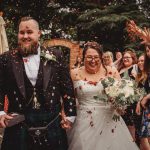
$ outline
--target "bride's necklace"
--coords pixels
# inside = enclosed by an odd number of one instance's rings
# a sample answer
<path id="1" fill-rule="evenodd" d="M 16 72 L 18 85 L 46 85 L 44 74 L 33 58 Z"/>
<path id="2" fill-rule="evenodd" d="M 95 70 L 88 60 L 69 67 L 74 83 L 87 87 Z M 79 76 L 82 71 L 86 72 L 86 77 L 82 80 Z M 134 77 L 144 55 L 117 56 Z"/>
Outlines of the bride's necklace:
<path id="1" fill-rule="evenodd" d="M 88 68 L 84 68 L 85 72 L 86 73 L 92 75 L 93 75 L 97 74 L 100 70 L 100 68 L 99 68 L 96 70 L 95 71 L 87 69 Z"/>
<path id="2" fill-rule="evenodd" d="M 83 76 L 85 77 L 84 80 L 89 81 L 90 81 L 93 82 L 91 81 L 95 82 L 99 82 L 102 76 L 102 72 L 100 68 L 98 70 L 96 73 L 91 73 L 86 70 L 86 68 L 84 68 L 83 72 L 84 70 L 83 74 L 85 74 Z"/>

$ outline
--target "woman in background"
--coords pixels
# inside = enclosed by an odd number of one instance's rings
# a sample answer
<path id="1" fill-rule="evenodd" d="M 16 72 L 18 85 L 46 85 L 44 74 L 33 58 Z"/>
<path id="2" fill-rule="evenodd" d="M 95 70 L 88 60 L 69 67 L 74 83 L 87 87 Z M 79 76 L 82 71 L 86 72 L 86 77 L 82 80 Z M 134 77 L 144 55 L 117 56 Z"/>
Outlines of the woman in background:
<path id="1" fill-rule="evenodd" d="M 141 100 L 140 104 L 138 103 L 136 112 L 139 114 L 140 114 L 140 105 L 141 105 L 143 110 L 142 119 L 140 134 L 141 140 L 141 150 L 150 150 L 150 46 L 146 45 L 146 49 L 144 65 L 143 71 L 141 73 L 141 77 L 140 75 L 138 76 L 142 78 L 139 78 L 139 82 L 143 85 L 147 93 L 147 95 Z"/>
<path id="2" fill-rule="evenodd" d="M 114 65 L 117 69 L 118 67 L 118 65 L 122 57 L 122 53 L 120 51 L 116 51 L 118 52 L 115 52 L 115 56 L 116 60 L 114 61 Z"/>
<path id="3" fill-rule="evenodd" d="M 146 77 L 146 75 L 143 70 L 144 70 L 144 61 L 145 59 L 144 54 L 141 54 L 138 59 L 138 64 L 137 62 L 138 68 L 138 72 L 136 78 L 136 82 L 138 83 L 138 87 L 141 88 L 145 87 L 144 86 L 144 84 Z M 137 116 L 136 117 L 135 126 L 137 131 L 137 135 L 139 136 L 137 136 L 139 143 L 140 148 L 143 149 L 140 147 L 143 147 L 143 143 L 144 144 L 142 140 L 141 139 L 141 129 L 142 115 L 143 109 L 141 107 L 140 100 L 137 104 L 136 109 Z"/>
<path id="4" fill-rule="evenodd" d="M 120 74 L 121 78 L 125 78 L 131 80 L 135 80 L 135 79 L 137 72 L 137 59 L 136 55 L 133 51 L 129 50 L 126 50 L 123 54 L 123 56 L 118 66 L 118 70 Z M 122 117 L 124 120 L 133 138 L 137 143 L 138 145 L 138 141 L 136 137 L 137 136 L 135 126 L 136 114 L 135 109 L 136 111 L 136 103 L 132 104 L 132 105 L 127 107 L 126 112 Z"/>
<path id="5" fill-rule="evenodd" d="M 76 61 L 73 67 L 72 68 L 72 69 L 79 68 L 83 65 L 83 63 L 81 57 L 77 56 L 76 59 Z"/>
<path id="6" fill-rule="evenodd" d="M 108 66 L 113 67 L 114 66 L 113 61 L 113 53 L 111 51 L 107 51 L 103 53 L 103 62 L 105 66 Z"/>

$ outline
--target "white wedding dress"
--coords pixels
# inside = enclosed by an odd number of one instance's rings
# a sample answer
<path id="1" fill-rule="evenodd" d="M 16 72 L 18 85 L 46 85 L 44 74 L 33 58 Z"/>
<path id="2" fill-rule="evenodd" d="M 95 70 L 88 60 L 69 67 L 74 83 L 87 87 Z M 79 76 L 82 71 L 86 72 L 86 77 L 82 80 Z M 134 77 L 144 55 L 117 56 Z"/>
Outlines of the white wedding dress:
<path id="1" fill-rule="evenodd" d="M 67 132 L 68 137 L 69 149 L 67 150 L 139 150 L 139 149 L 133 140 L 124 122 L 120 116 L 120 121 L 115 122 L 112 118 L 113 116 L 114 110 L 112 109 L 102 101 L 94 99 L 94 96 L 101 95 L 103 90 L 103 87 L 100 81 L 96 85 L 88 83 L 88 81 L 79 80 L 74 82 L 74 88 L 76 89 L 77 93 L 77 98 L 79 102 L 79 105 L 77 109 L 77 116 L 72 129 Z"/>

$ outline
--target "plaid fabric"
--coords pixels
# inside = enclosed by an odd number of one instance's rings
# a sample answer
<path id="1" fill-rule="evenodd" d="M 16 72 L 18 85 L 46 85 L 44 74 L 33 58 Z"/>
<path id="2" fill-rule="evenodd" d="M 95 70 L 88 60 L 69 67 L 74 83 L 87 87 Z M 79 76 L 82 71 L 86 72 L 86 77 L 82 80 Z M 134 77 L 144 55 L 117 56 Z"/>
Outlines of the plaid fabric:
<path id="1" fill-rule="evenodd" d="M 46 136 L 39 138 L 33 138 L 28 132 L 28 126 L 27 128 L 26 124 L 22 123 L 9 128 L 6 128 L 2 144 L 2 146 L 1 150 L 12 150 L 12 148 L 16 150 L 67 150 L 67 139 L 65 130 L 61 128 L 60 123 L 61 119 L 59 116 L 53 123 L 49 125 L 47 134 L 46 135 Z M 50 115 L 48 114 L 50 113 L 41 114 L 38 116 L 37 114 L 37 116 L 33 113 L 31 116 L 36 118 L 31 121 L 35 120 L 37 124 L 40 123 L 42 119 L 47 120 Z M 38 118 L 42 118 L 41 119 L 39 122 L 38 121 L 37 117 Z M 48 124 L 48 122 L 45 123 Z"/>
<path id="2" fill-rule="evenodd" d="M 56 105 L 54 109 L 52 110 L 47 110 L 44 108 L 42 108 L 38 110 L 30 108 L 28 108 L 26 109 L 24 114 L 25 116 L 25 121 L 26 119 L 25 123 L 29 126 L 27 127 L 34 127 L 45 126 L 59 114 L 61 110 L 61 105 Z M 60 122 L 56 122 L 59 124 L 60 124 Z"/>

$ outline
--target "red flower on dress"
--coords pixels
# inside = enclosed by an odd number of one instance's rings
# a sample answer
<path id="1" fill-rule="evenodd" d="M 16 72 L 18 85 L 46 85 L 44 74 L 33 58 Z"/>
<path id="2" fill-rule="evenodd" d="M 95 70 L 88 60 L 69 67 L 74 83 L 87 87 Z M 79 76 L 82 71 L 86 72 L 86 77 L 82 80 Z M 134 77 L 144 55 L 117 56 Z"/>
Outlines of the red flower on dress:
<path id="1" fill-rule="evenodd" d="M 109 73 L 108 71 L 108 74 L 112 75 L 112 74 L 111 70 Z"/>
<path id="2" fill-rule="evenodd" d="M 90 121 L 90 126 L 93 127 L 94 125 L 93 121 Z"/>
<path id="3" fill-rule="evenodd" d="M 69 96 L 66 94 L 62 97 L 67 98 Z"/>
<path id="4" fill-rule="evenodd" d="M 88 110 L 90 111 L 85 111 L 89 114 L 92 114 L 92 111 Z"/>
<path id="5" fill-rule="evenodd" d="M 87 83 L 95 86 L 97 85 L 97 82 L 90 81 Z"/>
<path id="6" fill-rule="evenodd" d="M 114 133 L 114 129 L 112 129 L 112 133 Z"/>
<path id="7" fill-rule="evenodd" d="M 23 58 L 23 62 L 27 63 L 28 61 L 28 59 L 27 58 Z"/>
<path id="8" fill-rule="evenodd" d="M 80 91 L 82 88 L 82 86 L 79 86 Z"/>

